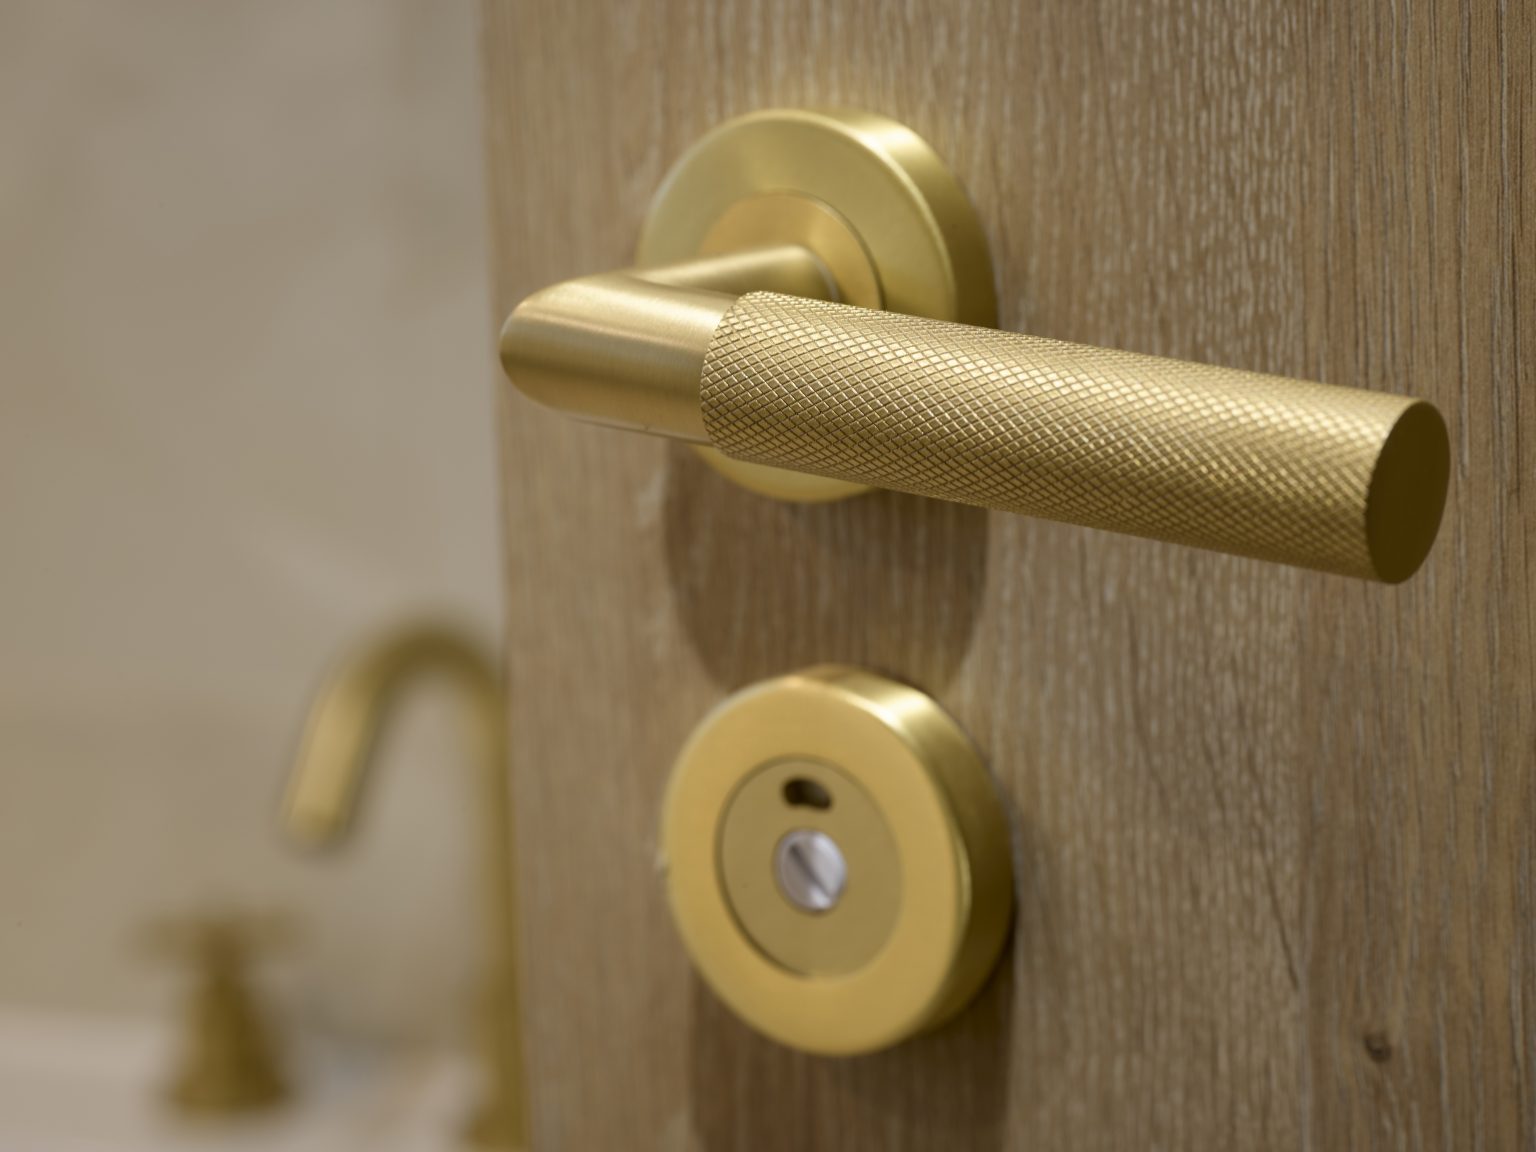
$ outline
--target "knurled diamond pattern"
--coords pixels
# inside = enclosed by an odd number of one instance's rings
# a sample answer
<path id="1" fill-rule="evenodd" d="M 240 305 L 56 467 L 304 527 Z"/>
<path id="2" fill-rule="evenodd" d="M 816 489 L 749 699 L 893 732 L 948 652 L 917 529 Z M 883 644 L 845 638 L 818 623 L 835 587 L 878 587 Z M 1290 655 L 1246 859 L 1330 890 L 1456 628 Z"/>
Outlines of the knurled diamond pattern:
<path id="1" fill-rule="evenodd" d="M 705 359 L 701 391 L 703 420 L 714 445 L 731 457 L 965 503 L 1359 576 L 1372 576 L 1364 525 L 1371 469 L 1387 433 L 1410 401 L 1398 397 L 766 293 L 742 296 L 720 322 Z"/>

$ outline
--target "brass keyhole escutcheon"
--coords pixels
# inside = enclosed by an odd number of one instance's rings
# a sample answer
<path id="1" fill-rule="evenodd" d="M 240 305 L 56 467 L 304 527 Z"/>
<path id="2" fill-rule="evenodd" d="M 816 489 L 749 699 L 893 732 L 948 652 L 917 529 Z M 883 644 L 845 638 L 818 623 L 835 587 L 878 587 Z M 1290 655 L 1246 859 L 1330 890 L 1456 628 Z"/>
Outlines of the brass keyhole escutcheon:
<path id="1" fill-rule="evenodd" d="M 847 772 L 829 764 L 789 758 L 763 766 L 746 778 L 730 799 L 720 824 L 719 865 L 726 898 L 740 927 L 764 955 L 790 971 L 805 975 L 844 975 L 866 966 L 889 940 L 899 912 L 902 873 L 900 857 L 889 826 L 869 793 Z M 800 798 L 815 789 L 812 803 Z"/>
<path id="2" fill-rule="evenodd" d="M 937 1026 L 958 1012 L 983 984 L 1002 948 L 1011 914 L 1012 885 L 1007 824 L 999 798 L 974 746 L 950 717 L 926 694 L 861 669 L 826 666 L 763 682 L 731 696 L 698 726 L 679 757 L 666 798 L 662 836 L 670 905 L 686 947 L 707 984 L 748 1024 L 787 1045 L 833 1056 L 875 1051 Z"/>

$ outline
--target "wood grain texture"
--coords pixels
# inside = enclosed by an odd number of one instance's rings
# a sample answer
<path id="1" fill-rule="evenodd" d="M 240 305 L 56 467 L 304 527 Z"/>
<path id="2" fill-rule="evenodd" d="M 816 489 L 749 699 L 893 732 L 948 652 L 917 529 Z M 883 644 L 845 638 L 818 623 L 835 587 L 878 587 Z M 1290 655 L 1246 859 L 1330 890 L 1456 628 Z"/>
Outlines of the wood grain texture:
<path id="1" fill-rule="evenodd" d="M 1504 1149 L 1536 1147 L 1536 572 L 1536 219 L 1536 29 L 1528 5 L 1437 3 L 1425 6 L 1360 5 L 1358 12 L 1318 8 L 1303 29 L 1304 84 L 1324 96 L 1309 103 L 1301 162 L 1306 211 L 1302 236 L 1306 372 L 1400 389 L 1435 400 L 1450 421 L 1456 458 L 1451 507 L 1433 560 L 1412 586 L 1382 598 L 1350 585 L 1308 584 L 1301 653 L 1313 685 L 1300 716 L 1312 762 L 1295 783 L 1304 814 L 1303 916 L 1307 943 L 1308 1105 L 1317 1147 Z"/>
<path id="2" fill-rule="evenodd" d="M 1532 16 L 1516 4 L 1067 3 L 942 5 L 682 0 L 644 4 L 487 4 L 488 158 L 498 312 L 543 283 L 626 263 L 648 198 L 679 152 L 720 119 L 766 105 L 847 104 L 904 119 L 948 156 L 976 201 L 994 246 L 1005 326 L 1049 336 L 1420 395 L 1437 401 L 1451 424 L 1459 464 L 1442 539 L 1421 575 L 1396 590 L 889 494 L 824 508 L 781 507 L 733 490 L 674 445 L 574 424 L 509 397 L 503 423 L 514 750 L 525 905 L 528 1026 L 538 1147 L 757 1150 L 1536 1147 L 1536 621 L 1530 554 L 1536 538 L 1536 263 Z M 659 802 L 672 757 L 702 713 L 742 683 L 825 659 L 866 663 L 925 687 L 977 735 L 1015 810 L 1019 924 L 1002 974 L 954 1026 L 889 1054 L 851 1062 L 800 1057 L 752 1036 L 699 988 L 673 935 L 652 865 Z"/>

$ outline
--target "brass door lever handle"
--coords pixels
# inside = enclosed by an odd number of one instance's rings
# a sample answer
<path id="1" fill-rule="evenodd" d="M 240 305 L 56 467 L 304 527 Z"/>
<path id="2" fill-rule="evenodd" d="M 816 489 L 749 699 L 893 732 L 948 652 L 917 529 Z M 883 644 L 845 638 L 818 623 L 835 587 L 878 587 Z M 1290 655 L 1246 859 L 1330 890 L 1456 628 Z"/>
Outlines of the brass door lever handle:
<path id="1" fill-rule="evenodd" d="M 663 267 L 573 280 L 535 293 L 514 309 L 501 334 L 501 360 L 508 378 L 528 396 L 580 418 L 705 443 L 738 460 L 1381 581 L 1399 582 L 1418 570 L 1437 533 L 1449 475 L 1449 444 L 1444 422 L 1432 405 L 1411 398 L 1099 348 L 839 303 L 840 281 L 809 235 L 804 243 L 775 243 Z"/>

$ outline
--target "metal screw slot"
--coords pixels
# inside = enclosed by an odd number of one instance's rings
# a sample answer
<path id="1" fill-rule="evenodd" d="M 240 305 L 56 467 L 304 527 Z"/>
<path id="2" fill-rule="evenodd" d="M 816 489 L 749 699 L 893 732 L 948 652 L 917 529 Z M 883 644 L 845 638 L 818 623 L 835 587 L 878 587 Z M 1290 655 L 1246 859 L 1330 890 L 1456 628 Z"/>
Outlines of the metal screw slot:
<path id="1" fill-rule="evenodd" d="M 807 912 L 818 913 L 829 911 L 838 903 L 847 883 L 847 864 L 842 852 L 834 840 L 822 832 L 810 829 L 795 829 L 782 837 L 775 848 L 774 859 L 776 877 L 782 894 L 795 906 Z"/>

